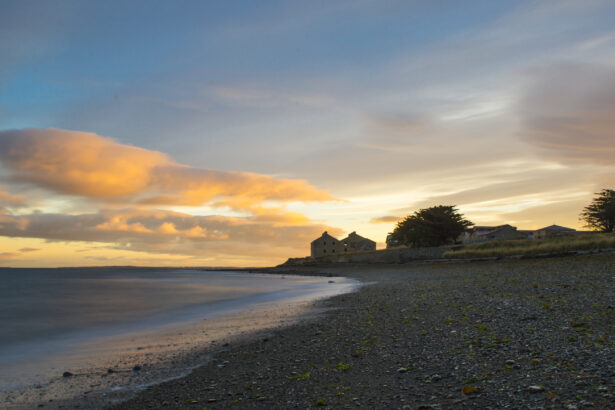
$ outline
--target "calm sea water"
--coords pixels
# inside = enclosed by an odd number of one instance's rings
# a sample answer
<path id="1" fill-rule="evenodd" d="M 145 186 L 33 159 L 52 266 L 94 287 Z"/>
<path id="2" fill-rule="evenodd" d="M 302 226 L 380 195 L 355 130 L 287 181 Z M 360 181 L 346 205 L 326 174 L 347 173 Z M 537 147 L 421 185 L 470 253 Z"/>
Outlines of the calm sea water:
<path id="1" fill-rule="evenodd" d="M 0 269 L 0 368 L 6 369 L 17 366 L 26 369 L 31 362 L 44 363 L 45 358 L 69 355 L 71 351 L 85 351 L 90 357 L 98 353 L 84 348 L 96 341 L 159 329 L 183 323 L 187 324 L 232 313 L 248 312 L 263 304 L 296 301 L 305 301 L 350 291 L 357 287 L 357 282 L 343 278 L 303 277 L 179 269 L 113 268 L 28 269 Z M 14 386 L 15 380 L 5 372 L 0 381 L 0 392 Z M 34 382 L 33 378 L 21 377 L 26 382 Z"/>

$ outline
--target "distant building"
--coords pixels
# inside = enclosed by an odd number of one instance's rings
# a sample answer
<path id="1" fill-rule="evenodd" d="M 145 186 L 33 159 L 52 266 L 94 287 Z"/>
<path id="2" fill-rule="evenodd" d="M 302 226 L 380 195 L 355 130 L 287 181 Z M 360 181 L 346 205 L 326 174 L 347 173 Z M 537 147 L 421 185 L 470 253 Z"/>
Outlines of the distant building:
<path id="1" fill-rule="evenodd" d="M 556 225 L 552 225 L 534 231 L 534 239 L 541 239 L 553 237 L 569 235 L 573 235 L 579 233 L 575 229 L 564 227 Z"/>
<path id="2" fill-rule="evenodd" d="M 356 232 L 352 232 L 349 236 L 341 241 L 345 253 L 360 251 L 367 251 L 376 250 L 376 242 L 369 239 L 356 234 Z"/>
<path id="3" fill-rule="evenodd" d="M 330 235 L 325 231 L 320 237 L 311 242 L 311 257 L 319 257 L 332 254 L 335 255 L 342 253 L 350 253 L 359 251 L 376 250 L 376 244 L 377 243 L 367 238 L 362 237 L 354 232 L 353 232 L 341 241 Z"/>
<path id="4" fill-rule="evenodd" d="M 527 231 L 518 231 L 517 228 L 508 224 L 497 226 L 476 226 L 466 229 L 459 239 L 463 244 L 478 243 L 487 241 L 498 240 L 529 239 L 530 235 Z"/>
<path id="5" fill-rule="evenodd" d="M 343 247 L 340 241 L 330 235 L 325 231 L 320 237 L 311 242 L 311 256 L 314 257 L 340 253 L 342 251 Z"/>

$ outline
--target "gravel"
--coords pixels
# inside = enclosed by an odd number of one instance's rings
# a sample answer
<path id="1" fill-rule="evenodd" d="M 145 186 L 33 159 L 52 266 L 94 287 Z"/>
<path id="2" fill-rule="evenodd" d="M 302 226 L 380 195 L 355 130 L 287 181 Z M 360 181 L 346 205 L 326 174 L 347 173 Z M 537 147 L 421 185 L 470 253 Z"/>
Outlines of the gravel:
<path id="1" fill-rule="evenodd" d="M 111 407 L 117 409 L 170 408 L 175 409 L 264 408 L 435 408 L 615 408 L 615 257 L 611 255 L 562 258 L 425 265 L 321 267 L 293 271 L 298 274 L 329 274 L 355 277 L 369 283 L 356 293 L 337 296 L 317 303 L 326 313 L 309 322 L 279 329 L 247 341 L 235 341 L 214 356 L 212 361 L 183 378 L 149 387 L 131 400 Z"/>

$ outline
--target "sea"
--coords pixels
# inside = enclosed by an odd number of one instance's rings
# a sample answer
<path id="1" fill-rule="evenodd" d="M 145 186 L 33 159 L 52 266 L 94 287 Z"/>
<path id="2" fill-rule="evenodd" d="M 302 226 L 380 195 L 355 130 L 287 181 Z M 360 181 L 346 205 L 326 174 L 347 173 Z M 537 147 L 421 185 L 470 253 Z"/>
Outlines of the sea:
<path id="1" fill-rule="evenodd" d="M 242 337 L 305 320 L 317 313 L 311 305 L 314 300 L 354 291 L 361 285 L 355 280 L 339 277 L 313 277 L 210 270 L 120 267 L 25 269 L 0 268 L 0 408 L 55 408 L 68 405 L 78 405 L 83 408 L 95 408 L 124 399 L 138 390 L 159 382 L 181 376 L 210 359 L 212 351 L 225 348 Z"/>

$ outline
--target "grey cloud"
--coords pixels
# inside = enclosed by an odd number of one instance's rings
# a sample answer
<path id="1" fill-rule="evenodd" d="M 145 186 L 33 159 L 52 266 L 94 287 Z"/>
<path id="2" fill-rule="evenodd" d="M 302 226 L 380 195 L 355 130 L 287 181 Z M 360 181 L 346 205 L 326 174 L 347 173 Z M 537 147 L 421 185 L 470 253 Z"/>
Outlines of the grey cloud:
<path id="1" fill-rule="evenodd" d="M 517 109 L 522 125 L 520 138 L 534 146 L 546 157 L 563 163 L 589 163 L 611 166 L 615 164 L 615 67 L 583 64 L 554 64 L 531 72 L 531 83 L 526 93 L 519 103 Z"/>
<path id="2" fill-rule="evenodd" d="M 400 221 L 402 218 L 398 216 L 390 215 L 386 215 L 384 216 L 376 217 L 371 219 L 370 222 L 375 224 L 382 223 L 394 223 Z"/>
<path id="3" fill-rule="evenodd" d="M 50 241 L 90 241 L 107 243 L 116 249 L 206 257 L 254 256 L 259 258 L 293 256 L 304 256 L 309 253 L 309 242 L 326 230 L 339 234 L 338 229 L 316 224 L 291 226 L 278 224 L 273 220 L 264 223 L 257 218 L 246 218 L 215 216 L 196 216 L 170 211 L 155 211 L 139 209 L 125 209 L 123 210 L 104 210 L 96 213 L 72 215 L 41 213 L 34 213 L 26 215 L 0 214 L 0 235 L 10 237 L 40 238 Z"/>

